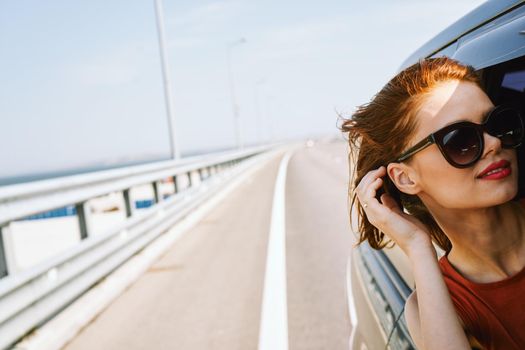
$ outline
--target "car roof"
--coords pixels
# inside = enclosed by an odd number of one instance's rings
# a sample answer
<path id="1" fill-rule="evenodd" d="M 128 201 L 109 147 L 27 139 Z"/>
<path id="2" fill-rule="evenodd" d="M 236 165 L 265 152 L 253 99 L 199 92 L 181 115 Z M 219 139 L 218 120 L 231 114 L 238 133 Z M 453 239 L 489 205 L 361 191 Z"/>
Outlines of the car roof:
<path id="1" fill-rule="evenodd" d="M 497 17 L 502 15 L 523 4 L 525 0 L 489 0 L 479 6 L 439 33 L 427 42 L 406 59 L 402 64 L 399 71 L 417 62 L 418 59 L 431 56 L 454 42 L 464 35 L 469 33 Z"/>

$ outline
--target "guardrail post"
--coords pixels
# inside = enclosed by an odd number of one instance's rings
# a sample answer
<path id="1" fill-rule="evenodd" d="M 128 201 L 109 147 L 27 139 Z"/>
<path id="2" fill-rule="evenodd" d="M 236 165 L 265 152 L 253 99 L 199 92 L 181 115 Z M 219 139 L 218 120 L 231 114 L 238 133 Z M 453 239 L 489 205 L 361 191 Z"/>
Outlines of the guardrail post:
<path id="1" fill-rule="evenodd" d="M 131 217 L 133 214 L 134 208 L 133 208 L 130 196 L 130 189 L 125 189 L 123 192 L 124 201 L 125 205 L 126 213 L 126 217 Z"/>
<path id="2" fill-rule="evenodd" d="M 177 177 L 175 174 L 172 178 L 174 189 L 174 194 L 178 193 L 178 188 Z"/>
<path id="3" fill-rule="evenodd" d="M 188 187 L 192 187 L 192 179 L 191 172 L 190 170 L 187 174 L 188 178 Z"/>
<path id="4" fill-rule="evenodd" d="M 202 170 L 204 169 L 200 168 L 198 169 L 199 179 L 202 183 L 203 177 L 203 172 Z"/>
<path id="5" fill-rule="evenodd" d="M 9 223 L 6 225 L 1 227 L 0 237 L 1 235 L 2 255 L 3 265 L 2 270 L 5 270 L 5 275 L 12 275 L 19 271 L 20 269 L 14 255 L 15 250 L 13 241 L 11 224 Z"/>
<path id="6" fill-rule="evenodd" d="M 87 209 L 86 202 L 82 202 L 75 205 L 77 214 L 80 231 L 80 236 L 82 240 L 88 238 L 89 234 L 89 214 L 86 209 Z"/>
<path id="7" fill-rule="evenodd" d="M 154 181 L 152 184 L 154 193 L 154 197 L 155 203 L 159 203 L 163 199 L 160 192 L 160 188 L 159 183 L 158 181 Z"/>
<path id="8" fill-rule="evenodd" d="M 3 235 L 4 227 L 0 226 L 0 278 L 2 278 L 8 275 L 7 257 L 6 256 L 4 242 Z"/>

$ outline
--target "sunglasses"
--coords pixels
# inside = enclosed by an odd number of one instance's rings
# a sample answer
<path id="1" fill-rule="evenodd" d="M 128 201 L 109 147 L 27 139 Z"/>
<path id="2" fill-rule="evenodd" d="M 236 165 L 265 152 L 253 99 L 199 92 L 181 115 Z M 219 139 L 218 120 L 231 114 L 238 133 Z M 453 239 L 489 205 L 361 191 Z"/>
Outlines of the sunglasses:
<path id="1" fill-rule="evenodd" d="M 517 110 L 507 107 L 501 106 L 496 106 L 487 115 L 485 121 L 481 124 L 466 121 L 462 121 L 446 126 L 431 134 L 406 151 L 397 158 L 395 162 L 402 162 L 420 151 L 435 143 L 446 160 L 453 166 L 459 168 L 465 168 L 471 166 L 481 158 L 484 147 L 484 132 L 499 139 L 503 148 L 516 148 L 521 144 L 524 133 L 524 126 L 522 118 L 520 114 Z"/>

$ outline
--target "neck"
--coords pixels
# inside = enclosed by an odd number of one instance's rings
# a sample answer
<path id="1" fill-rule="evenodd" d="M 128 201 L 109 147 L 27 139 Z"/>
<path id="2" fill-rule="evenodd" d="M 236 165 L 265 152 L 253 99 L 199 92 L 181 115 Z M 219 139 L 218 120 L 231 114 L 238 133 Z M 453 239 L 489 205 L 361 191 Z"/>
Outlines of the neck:
<path id="1" fill-rule="evenodd" d="M 509 202 L 495 207 L 463 210 L 439 208 L 431 205 L 427 207 L 435 219 L 452 243 L 452 249 L 448 255 L 449 261 L 467 278 L 475 282 L 485 283 L 500 280 L 513 275 L 522 270 L 525 264 L 525 250 L 523 246 L 523 240 L 525 225 L 525 213 L 518 203 Z"/>

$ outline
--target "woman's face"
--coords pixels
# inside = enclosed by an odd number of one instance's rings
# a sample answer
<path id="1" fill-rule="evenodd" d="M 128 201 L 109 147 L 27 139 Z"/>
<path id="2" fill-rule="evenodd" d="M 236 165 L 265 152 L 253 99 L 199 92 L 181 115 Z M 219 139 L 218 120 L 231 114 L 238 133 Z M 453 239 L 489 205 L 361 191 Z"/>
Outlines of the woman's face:
<path id="1" fill-rule="evenodd" d="M 465 209 L 474 208 L 484 208 L 504 203 L 514 198 L 517 192 L 518 169 L 515 149 L 502 149 L 499 139 L 484 133 L 484 148 L 481 158 L 471 167 L 461 169 L 454 167 L 447 162 L 441 153 L 437 145 L 432 145 L 414 155 L 408 163 L 414 172 L 419 191 L 418 195 L 427 204 L 432 204 L 447 208 Z M 494 106 L 487 95 L 474 83 L 457 81 L 453 80 L 441 84 L 436 87 L 423 99 L 420 110 L 416 116 L 418 120 L 418 126 L 409 144 L 413 145 L 437 130 L 449 124 L 462 120 L 470 121 L 478 124 L 482 122 L 484 115 Z M 511 175 L 498 179 L 490 179 L 479 177 L 480 173 L 490 165 L 501 160 L 510 161 Z"/>

